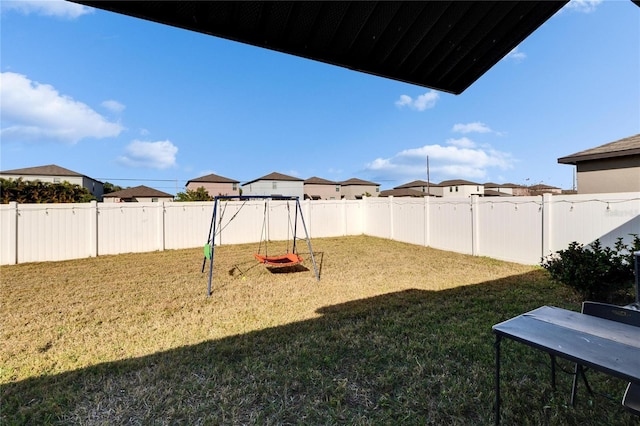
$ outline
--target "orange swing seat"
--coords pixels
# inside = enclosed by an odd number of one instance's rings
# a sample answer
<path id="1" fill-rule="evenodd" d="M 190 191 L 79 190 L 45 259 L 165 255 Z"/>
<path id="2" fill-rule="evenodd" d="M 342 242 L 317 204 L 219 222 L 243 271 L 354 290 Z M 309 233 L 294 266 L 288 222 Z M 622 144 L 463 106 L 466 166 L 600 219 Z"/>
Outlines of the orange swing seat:
<path id="1" fill-rule="evenodd" d="M 303 262 L 303 258 L 298 255 L 294 253 L 289 253 L 279 256 L 265 256 L 258 254 L 254 254 L 254 257 L 261 263 L 269 267 L 284 267 L 291 266 L 299 264 Z"/>

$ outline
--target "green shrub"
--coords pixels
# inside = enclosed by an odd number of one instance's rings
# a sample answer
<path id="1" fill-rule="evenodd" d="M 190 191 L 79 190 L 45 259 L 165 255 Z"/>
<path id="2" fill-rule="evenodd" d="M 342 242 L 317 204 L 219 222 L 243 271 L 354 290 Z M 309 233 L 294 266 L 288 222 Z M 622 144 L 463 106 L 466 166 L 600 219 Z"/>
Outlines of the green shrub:
<path id="1" fill-rule="evenodd" d="M 549 272 L 552 279 L 574 288 L 587 300 L 607 302 L 616 302 L 622 292 L 622 297 L 631 294 L 634 282 L 634 266 L 633 251 L 640 251 L 640 237 L 636 234 L 630 234 L 634 237 L 631 244 L 623 244 L 622 237 L 618 238 L 614 248 L 603 247 L 598 239 L 587 246 L 574 242 L 570 243 L 568 248 L 542 258 L 541 266 Z"/>

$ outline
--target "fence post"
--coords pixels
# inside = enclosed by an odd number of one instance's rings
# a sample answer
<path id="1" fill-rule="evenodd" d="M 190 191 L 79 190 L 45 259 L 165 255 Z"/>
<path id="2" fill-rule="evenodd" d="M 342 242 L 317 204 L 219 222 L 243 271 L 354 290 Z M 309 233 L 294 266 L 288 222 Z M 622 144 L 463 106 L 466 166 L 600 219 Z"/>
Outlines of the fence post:
<path id="1" fill-rule="evenodd" d="M 430 224 L 429 226 L 430 220 L 430 196 L 428 192 L 424 199 L 424 210 L 423 208 L 424 216 L 424 246 L 429 248 L 430 244 Z"/>
<path id="2" fill-rule="evenodd" d="M 164 251 L 165 247 L 165 203 L 166 202 L 162 201 L 158 203 L 157 211 L 158 217 L 158 251 Z"/>
<path id="3" fill-rule="evenodd" d="M 19 216 L 18 203 L 12 200 L 9 204 L 9 223 L 7 228 L 8 232 L 8 235 L 2 237 L 8 239 L 8 251 L 7 256 L 8 264 L 14 265 L 18 263 L 18 224 Z"/>
<path id="4" fill-rule="evenodd" d="M 389 238 L 392 240 L 396 239 L 395 238 L 394 215 L 394 211 L 393 196 L 389 196 L 388 198 L 389 218 Z"/>
<path id="5" fill-rule="evenodd" d="M 97 202 L 98 201 L 94 200 L 90 202 L 89 226 L 89 257 L 97 257 L 98 253 L 98 213 Z"/>
<path id="6" fill-rule="evenodd" d="M 471 222 L 472 220 L 471 229 L 471 251 L 473 256 L 479 256 L 479 248 L 480 244 L 479 239 L 479 210 L 478 203 L 479 197 L 476 193 L 475 195 L 471 195 L 471 203 L 470 207 L 471 211 Z"/>
<path id="7" fill-rule="evenodd" d="M 552 194 L 546 193 L 542 195 L 542 220 L 541 253 L 541 257 L 544 257 L 552 253 L 552 245 L 551 241 L 552 229 L 552 221 L 551 217 L 552 211 Z"/>

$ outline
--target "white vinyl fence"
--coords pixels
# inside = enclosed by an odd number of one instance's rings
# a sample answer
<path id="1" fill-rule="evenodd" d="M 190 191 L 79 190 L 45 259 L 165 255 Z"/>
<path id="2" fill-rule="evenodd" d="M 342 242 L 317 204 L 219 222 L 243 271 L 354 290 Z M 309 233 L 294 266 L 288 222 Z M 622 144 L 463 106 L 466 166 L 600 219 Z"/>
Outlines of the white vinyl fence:
<path id="1" fill-rule="evenodd" d="M 566 248 L 574 240 L 586 245 L 598 239 L 606 246 L 613 246 L 619 236 L 630 243 L 632 234 L 640 234 L 640 192 L 628 193 L 524 197 L 418 198 L 366 198 L 362 200 L 300 201 L 304 219 L 310 238 L 330 237 L 365 234 L 445 250 L 528 264 L 537 264 L 544 255 Z M 200 247 L 206 243 L 210 231 L 213 202 L 121 203 L 92 203 L 77 204 L 6 204 L 0 206 L 0 264 L 6 265 L 29 262 L 54 261 L 132 252 L 142 252 Z M 287 201 L 270 200 L 266 206 L 264 200 L 220 202 L 218 229 L 223 229 L 216 237 L 216 244 L 259 243 L 265 222 L 270 240 L 284 240 L 291 233 L 289 224 L 295 208 L 287 208 Z M 300 218 L 297 225 L 297 237 L 305 237 Z"/>

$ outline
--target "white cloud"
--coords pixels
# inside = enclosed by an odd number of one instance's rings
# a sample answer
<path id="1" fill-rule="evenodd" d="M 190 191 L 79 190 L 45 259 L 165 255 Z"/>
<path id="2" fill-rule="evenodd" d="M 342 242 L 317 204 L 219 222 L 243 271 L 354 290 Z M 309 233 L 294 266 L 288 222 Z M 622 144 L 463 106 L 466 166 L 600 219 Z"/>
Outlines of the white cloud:
<path id="1" fill-rule="evenodd" d="M 454 139 L 450 139 L 446 140 L 447 144 L 453 145 L 462 148 L 473 148 L 477 145 L 473 141 L 466 137 L 461 137 L 463 138 Z"/>
<path id="2" fill-rule="evenodd" d="M 125 105 L 124 105 L 117 101 L 113 100 L 109 100 L 102 102 L 102 104 L 101 105 L 112 112 L 116 113 L 120 113 L 126 108 Z"/>
<path id="3" fill-rule="evenodd" d="M 26 15 L 33 14 L 56 17 L 66 19 L 75 19 L 86 14 L 93 13 L 94 9 L 86 6 L 62 0 L 2 0 L 0 3 L 0 9 L 2 12 L 15 11 Z"/>
<path id="4" fill-rule="evenodd" d="M 504 57 L 508 59 L 513 59 L 515 62 L 519 63 L 523 61 L 527 56 L 525 53 L 519 51 L 517 47 L 514 48 Z"/>
<path id="5" fill-rule="evenodd" d="M 178 149 L 173 143 L 167 140 L 154 142 L 134 140 L 125 148 L 126 155 L 119 157 L 118 162 L 126 166 L 140 168 L 166 169 L 176 165 L 176 156 Z"/>
<path id="6" fill-rule="evenodd" d="M 118 136 L 124 128 L 118 123 L 110 122 L 85 104 L 65 95 L 60 94 L 53 86 L 32 81 L 23 75 L 10 72 L 0 73 L 0 97 L 2 101 L 0 108 L 2 119 L 0 134 L 4 140 L 24 140 L 55 139 L 66 142 L 75 143 L 84 138 L 104 138 Z"/>
<path id="7" fill-rule="evenodd" d="M 589 13 L 594 12 L 599 5 L 603 0 L 571 0 L 562 8 L 570 11 L 574 11 L 582 13 Z"/>
<path id="8" fill-rule="evenodd" d="M 464 133 L 462 134 L 471 133 L 488 133 L 492 132 L 491 128 L 490 128 L 485 124 L 481 122 L 473 122 L 471 123 L 463 124 L 459 123 L 454 125 L 452 129 L 453 132 Z"/>
<path id="9" fill-rule="evenodd" d="M 477 147 L 475 143 L 467 138 L 447 140 L 448 146 L 444 146 L 437 144 L 424 146 L 401 151 L 389 158 L 378 158 L 367 164 L 365 170 L 374 173 L 379 179 L 404 180 L 426 179 L 426 158 L 429 157 L 430 169 L 430 175 L 440 180 L 455 178 L 466 179 L 477 178 L 485 178 L 491 169 L 507 170 L 513 168 L 514 159 L 510 153 L 502 152 L 494 149 L 489 146 Z"/>
<path id="10" fill-rule="evenodd" d="M 429 108 L 433 108 L 439 98 L 439 94 L 432 90 L 422 95 L 418 96 L 415 100 L 407 95 L 401 95 L 399 99 L 394 103 L 397 107 L 401 108 L 406 106 L 412 109 L 419 111 L 423 111 Z"/>

